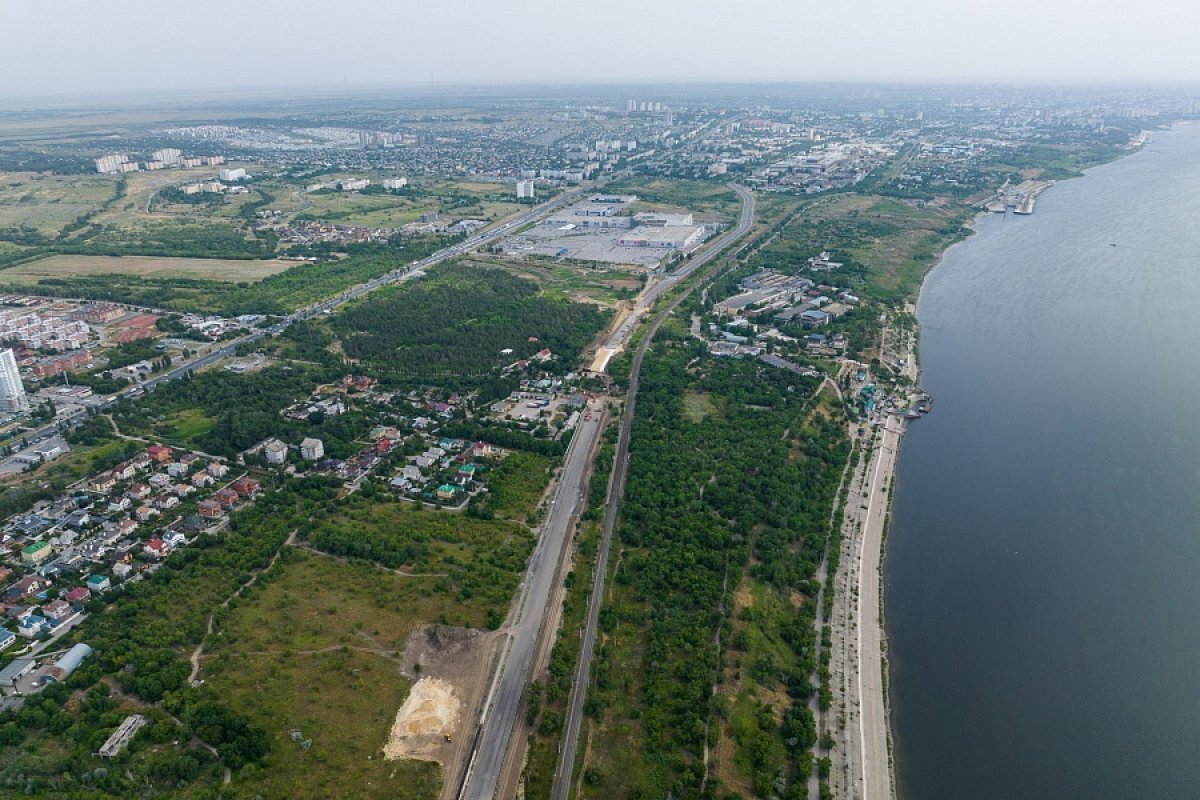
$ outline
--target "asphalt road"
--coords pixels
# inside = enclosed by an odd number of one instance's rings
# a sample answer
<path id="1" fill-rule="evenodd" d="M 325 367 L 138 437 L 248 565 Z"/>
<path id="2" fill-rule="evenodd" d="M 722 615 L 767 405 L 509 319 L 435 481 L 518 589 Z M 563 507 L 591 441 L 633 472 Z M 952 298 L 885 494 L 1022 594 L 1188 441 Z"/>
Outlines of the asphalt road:
<path id="1" fill-rule="evenodd" d="M 568 800 L 580 726 L 590 678 L 590 670 L 604 588 L 609 550 L 619 508 L 623 495 L 629 456 L 629 447 L 642 361 L 656 331 L 666 317 L 688 294 L 684 294 L 657 315 L 641 341 L 632 362 L 625 407 L 611 474 L 602 531 L 602 538 L 575 677 L 551 797 L 555 800 Z M 744 202 L 738 225 L 713 242 L 706 250 L 650 290 L 646 308 L 665 291 L 690 275 L 748 232 L 753 224 L 755 201 L 753 194 L 742 186 L 730 184 Z"/>
<path id="2" fill-rule="evenodd" d="M 524 691 L 528 685 L 535 651 L 541 634 L 554 581 L 573 521 L 580 509 L 585 489 L 584 481 L 593 447 L 601 431 L 601 406 L 595 402 L 588 419 L 582 420 L 572 438 L 542 530 L 538 545 L 532 556 L 521 588 L 518 611 L 510 628 L 505 657 L 484 708 L 474 752 L 469 760 L 466 784 L 459 796 L 475 800 L 491 800 L 495 793 Z"/>
<path id="3" fill-rule="evenodd" d="M 888 719 L 883 687 L 882 645 L 883 637 L 880 606 L 882 549 L 884 528 L 890 505 L 887 488 L 893 474 L 904 423 L 899 418 L 889 415 L 885 419 L 877 448 L 877 458 L 870 468 L 867 505 L 860 544 L 857 601 L 857 628 L 858 638 L 856 672 L 859 709 L 859 737 L 861 773 L 861 797 L 865 800 L 891 800 L 894 796 L 888 746 Z"/>

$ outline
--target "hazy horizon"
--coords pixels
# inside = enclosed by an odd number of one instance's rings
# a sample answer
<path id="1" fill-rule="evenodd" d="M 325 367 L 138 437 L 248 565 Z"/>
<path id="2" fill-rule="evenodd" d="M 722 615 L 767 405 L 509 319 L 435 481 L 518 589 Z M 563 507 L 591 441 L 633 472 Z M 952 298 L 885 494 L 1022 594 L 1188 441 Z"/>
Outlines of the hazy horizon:
<path id="1" fill-rule="evenodd" d="M 1186 84 L 1200 82 L 1200 61 L 1191 39 L 1200 26 L 1200 7 L 1169 1 L 1135 7 L 1112 0 L 1063 0 L 1052 7 L 1029 0 L 965 7 L 951 0 L 917 0 L 901 5 L 869 0 L 850 0 L 835 7 L 801 8 L 779 0 L 748 0 L 739 4 L 676 0 L 648 4 L 615 0 L 598 7 L 569 6 L 537 0 L 513 6 L 458 0 L 432 4 L 346 0 L 336 4 L 266 0 L 250 6 L 219 0 L 186 9 L 138 0 L 119 0 L 101 5 L 69 0 L 52 5 L 6 5 L 0 15 L 11 35 L 0 53 L 0 96 L 21 98 L 135 95 L 139 93 L 259 91 L 287 88 L 311 90 L 506 85 L 732 83 L 1133 84 Z"/>

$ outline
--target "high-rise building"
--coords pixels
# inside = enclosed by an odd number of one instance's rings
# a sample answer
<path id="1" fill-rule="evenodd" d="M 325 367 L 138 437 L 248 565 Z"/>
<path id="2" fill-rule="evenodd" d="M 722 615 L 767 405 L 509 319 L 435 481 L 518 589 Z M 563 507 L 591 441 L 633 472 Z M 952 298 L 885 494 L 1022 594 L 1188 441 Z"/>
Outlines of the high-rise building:
<path id="1" fill-rule="evenodd" d="M 128 162 L 128 156 L 124 154 L 112 154 L 95 159 L 95 164 L 97 172 L 102 173 L 117 173 L 122 171 L 122 166 Z"/>
<path id="2" fill-rule="evenodd" d="M 154 152 L 152 155 L 153 160 L 161 162 L 166 165 L 172 165 L 178 163 L 182 154 L 180 150 L 175 148 L 164 148 Z"/>
<path id="3" fill-rule="evenodd" d="M 516 183 L 516 195 L 518 199 L 531 198 L 535 198 L 535 185 L 533 180 L 518 180 Z"/>
<path id="4" fill-rule="evenodd" d="M 15 356 L 11 349 L 0 351 L 0 410 L 12 412 L 26 410 L 29 406 L 29 402 L 26 396 Z"/>

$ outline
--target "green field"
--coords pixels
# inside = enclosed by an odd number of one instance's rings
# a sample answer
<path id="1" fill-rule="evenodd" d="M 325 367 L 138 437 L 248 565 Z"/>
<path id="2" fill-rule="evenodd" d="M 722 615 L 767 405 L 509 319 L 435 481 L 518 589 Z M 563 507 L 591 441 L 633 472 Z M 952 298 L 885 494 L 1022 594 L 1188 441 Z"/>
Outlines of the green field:
<path id="1" fill-rule="evenodd" d="M 117 179 L 111 176 L 94 175 L 76 176 L 54 176 L 9 173 L 0 175 L 0 228 L 29 226 L 48 236 L 57 235 L 63 228 L 81 216 L 97 210 L 114 195 Z"/>
<path id="2" fill-rule="evenodd" d="M 436 798 L 441 783 L 437 765 L 423 761 L 385 761 L 379 756 L 395 716 L 412 683 L 399 672 L 398 657 L 412 631 L 420 624 L 434 622 L 458 602 L 433 588 L 436 579 L 402 577 L 366 564 L 342 562 L 328 557 L 291 551 L 277 578 L 239 598 L 222 617 L 202 672 L 207 683 L 267 731 L 272 750 L 263 765 L 243 770 L 236 781 L 249 798 L 256 791 L 266 797 L 319 798 L 336 796 L 370 798 Z M 295 728 L 312 744 L 307 750 L 289 734 Z"/>

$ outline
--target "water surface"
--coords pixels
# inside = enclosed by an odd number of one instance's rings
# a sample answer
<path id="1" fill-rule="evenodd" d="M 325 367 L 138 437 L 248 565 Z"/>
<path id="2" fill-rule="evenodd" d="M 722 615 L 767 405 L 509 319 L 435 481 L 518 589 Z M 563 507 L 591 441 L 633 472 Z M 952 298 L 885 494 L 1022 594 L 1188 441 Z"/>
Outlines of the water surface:
<path id="1" fill-rule="evenodd" d="M 1200 798 L 1200 125 L 1157 134 L 1147 149 L 1046 191 L 1032 217 L 988 216 L 969 240 L 952 248 L 927 280 L 919 305 L 923 383 L 936 399 L 933 414 L 912 424 L 903 446 L 885 569 L 885 604 L 892 659 L 890 684 L 899 786 L 903 800 Z"/>

